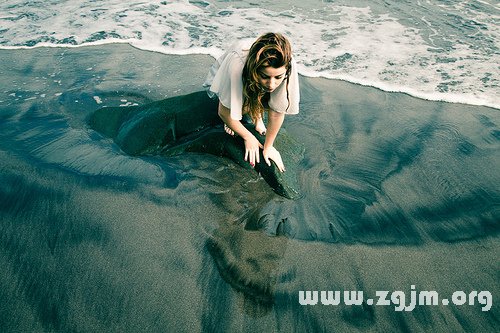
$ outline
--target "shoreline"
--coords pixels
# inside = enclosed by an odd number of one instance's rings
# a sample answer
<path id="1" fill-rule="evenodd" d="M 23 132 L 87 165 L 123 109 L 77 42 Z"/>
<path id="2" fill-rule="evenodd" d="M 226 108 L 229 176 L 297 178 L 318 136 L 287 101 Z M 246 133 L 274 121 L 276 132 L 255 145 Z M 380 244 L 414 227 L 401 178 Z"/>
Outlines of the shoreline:
<path id="1" fill-rule="evenodd" d="M 474 106 L 482 106 L 495 109 L 500 110 L 500 104 L 495 103 L 478 99 L 471 99 L 460 94 L 454 94 L 441 97 L 438 92 L 431 93 L 418 91 L 408 87 L 398 88 L 392 86 L 388 83 L 379 82 L 375 83 L 356 78 L 345 74 L 331 75 L 323 73 L 317 73 L 303 69 L 299 71 L 299 75 L 309 78 L 322 78 L 330 80 L 337 80 L 360 86 L 375 88 L 383 92 L 390 93 L 401 93 L 416 98 L 432 102 L 441 102 Z M 42 43 L 33 46 L 0 46 L 0 50 L 28 50 L 40 48 L 74 48 L 97 47 L 116 44 L 121 45 L 127 45 L 140 51 L 156 53 L 167 56 L 209 56 L 214 62 L 217 56 L 216 54 L 221 52 L 217 49 L 209 49 L 197 48 L 189 51 L 185 50 L 179 51 L 172 49 L 166 49 L 163 47 L 152 47 L 135 45 L 134 41 L 114 39 L 104 40 L 75 45 L 71 44 L 62 45 L 60 44 Z"/>

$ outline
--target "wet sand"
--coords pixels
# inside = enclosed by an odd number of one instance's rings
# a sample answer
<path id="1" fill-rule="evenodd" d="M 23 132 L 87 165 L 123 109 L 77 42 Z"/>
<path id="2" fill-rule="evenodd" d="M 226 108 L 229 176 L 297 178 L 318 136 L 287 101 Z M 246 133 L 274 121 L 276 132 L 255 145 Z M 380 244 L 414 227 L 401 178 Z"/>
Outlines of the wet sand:
<path id="1" fill-rule="evenodd" d="M 418 332 L 496 332 L 499 328 L 498 298 L 500 195 L 500 117 L 497 109 L 420 100 L 407 95 L 336 81 L 301 77 L 301 114 L 287 117 L 284 125 L 289 133 L 306 146 L 306 156 L 297 169 L 304 197 L 294 201 L 277 196 L 259 175 L 250 173 L 228 160 L 204 154 L 188 154 L 172 158 L 127 156 L 110 141 L 88 128 L 85 117 L 101 106 L 135 105 L 199 90 L 212 59 L 207 56 L 169 56 L 142 51 L 123 44 L 94 47 L 0 50 L 3 67 L 0 71 L 0 266 L 0 331 L 69 332 L 328 332 L 405 331 Z M 494 298 L 491 310 L 481 312 L 482 304 L 418 306 L 412 311 L 395 312 L 394 305 L 299 305 L 299 290 L 362 290 L 372 298 L 377 290 L 405 291 L 408 298 L 413 284 L 417 291 L 434 290 L 447 299 L 455 291 L 489 290 Z"/>

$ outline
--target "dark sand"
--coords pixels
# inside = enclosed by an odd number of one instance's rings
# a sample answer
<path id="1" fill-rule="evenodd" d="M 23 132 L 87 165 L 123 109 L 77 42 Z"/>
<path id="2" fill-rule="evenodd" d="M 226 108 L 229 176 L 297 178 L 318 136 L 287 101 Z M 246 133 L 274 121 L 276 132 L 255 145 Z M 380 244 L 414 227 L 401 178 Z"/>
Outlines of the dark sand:
<path id="1" fill-rule="evenodd" d="M 123 44 L 97 47 L 0 50 L 0 185 L 0 332 L 453 332 L 496 332 L 500 329 L 499 290 L 500 117 L 497 109 L 420 100 L 409 96 L 332 80 L 301 78 L 302 112 L 285 120 L 286 130 L 306 146 L 306 158 L 299 167 L 299 178 L 305 197 L 294 202 L 275 195 L 262 178 L 222 158 L 195 153 L 172 158 L 126 156 L 112 142 L 86 127 L 85 118 L 98 107 L 139 104 L 199 90 L 212 59 L 207 56 L 169 56 L 141 51 Z M 371 298 L 377 290 L 405 291 L 409 299 L 411 284 L 418 290 L 434 290 L 448 299 L 454 291 L 490 290 L 494 302 L 490 311 L 481 311 L 482 305 L 417 306 L 413 311 L 399 312 L 392 306 L 299 305 L 299 290 L 362 290 Z"/>

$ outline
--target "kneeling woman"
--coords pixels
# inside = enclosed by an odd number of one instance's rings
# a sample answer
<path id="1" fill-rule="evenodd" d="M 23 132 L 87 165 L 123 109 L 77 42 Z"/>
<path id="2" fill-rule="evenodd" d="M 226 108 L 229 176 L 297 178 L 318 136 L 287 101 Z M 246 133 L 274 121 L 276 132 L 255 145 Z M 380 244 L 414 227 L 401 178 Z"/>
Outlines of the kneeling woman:
<path id="1" fill-rule="evenodd" d="M 268 33 L 261 36 L 254 42 L 243 40 L 236 43 L 214 63 L 204 84 L 210 97 L 217 96 L 219 100 L 218 113 L 225 125 L 226 132 L 231 135 L 240 135 L 245 141 L 245 160 L 253 166 L 260 161 L 259 149 L 263 149 L 263 156 L 266 163 L 270 165 L 270 159 L 274 161 L 281 172 L 286 171 L 280 154 L 273 146 L 274 141 L 282 125 L 285 114 L 297 114 L 299 110 L 299 85 L 296 65 L 292 57 L 291 46 L 287 38 L 277 33 Z M 247 115 L 255 125 L 258 132 L 266 136 L 263 146 L 252 133 L 245 128 L 241 122 L 243 115 Z M 267 130 L 262 120 L 264 112 L 268 112 Z"/>

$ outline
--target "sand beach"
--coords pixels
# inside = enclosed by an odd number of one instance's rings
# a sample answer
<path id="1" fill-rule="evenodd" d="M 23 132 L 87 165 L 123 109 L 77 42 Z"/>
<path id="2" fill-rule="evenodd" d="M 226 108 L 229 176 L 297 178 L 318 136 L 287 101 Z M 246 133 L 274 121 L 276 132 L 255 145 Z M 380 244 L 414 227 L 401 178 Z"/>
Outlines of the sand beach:
<path id="1" fill-rule="evenodd" d="M 168 55 L 139 50 L 125 43 L 73 48 L 43 47 L 0 51 L 0 241 L 0 332 L 497 332 L 500 326 L 499 300 L 500 162 L 500 116 L 497 108 L 425 100 L 341 81 L 301 76 L 301 113 L 286 118 L 284 128 L 305 146 L 305 157 L 297 169 L 303 197 L 295 201 L 275 194 L 258 174 L 244 169 L 225 158 L 194 153 L 168 158 L 156 156 L 134 157 L 123 153 L 113 142 L 90 129 L 85 119 L 100 107 L 138 105 L 199 90 L 213 58 L 206 55 Z M 404 292 L 408 306 L 412 291 L 436 291 L 443 300 L 457 291 L 489 291 L 493 301 L 489 309 L 476 298 L 474 304 L 418 305 L 410 311 L 396 311 L 396 304 L 326 305 L 300 305 L 299 291 L 362 291 L 374 300 L 377 291 Z"/>

